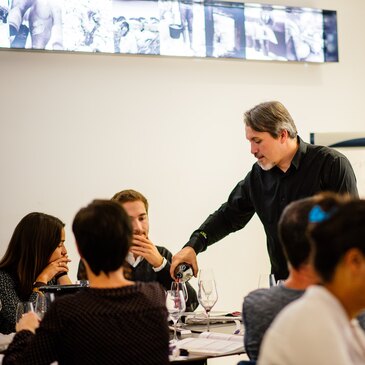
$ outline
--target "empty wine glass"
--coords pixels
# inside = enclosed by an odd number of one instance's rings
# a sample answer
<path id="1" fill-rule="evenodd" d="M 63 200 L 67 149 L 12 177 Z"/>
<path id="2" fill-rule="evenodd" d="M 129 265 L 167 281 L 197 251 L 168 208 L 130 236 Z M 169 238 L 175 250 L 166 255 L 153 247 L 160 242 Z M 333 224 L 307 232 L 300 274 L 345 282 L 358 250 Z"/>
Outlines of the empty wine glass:
<path id="1" fill-rule="evenodd" d="M 212 308 L 218 300 L 218 295 L 214 278 L 213 272 L 209 269 L 203 269 L 199 271 L 198 288 L 198 300 L 205 310 L 207 317 L 207 330 L 209 333 L 210 327 L 210 312 Z"/>
<path id="2" fill-rule="evenodd" d="M 34 312 L 34 306 L 32 302 L 27 301 L 25 302 L 20 302 L 17 304 L 16 315 L 16 323 L 20 322 L 19 321 L 25 313 L 30 312 Z"/>
<path id="3" fill-rule="evenodd" d="M 49 308 L 55 297 L 54 293 L 46 292 L 47 293 L 42 293 L 40 292 L 37 297 L 35 304 L 35 311 L 40 318 L 41 319 L 43 319 L 44 315 Z"/>
<path id="4" fill-rule="evenodd" d="M 185 301 L 183 294 L 181 290 L 169 290 L 166 294 L 166 306 L 169 313 L 170 317 L 173 322 L 174 326 L 174 336 L 172 341 L 170 342 L 176 342 L 178 341 L 176 332 L 176 328 L 177 322 L 181 315 L 185 310 L 186 306 Z"/>

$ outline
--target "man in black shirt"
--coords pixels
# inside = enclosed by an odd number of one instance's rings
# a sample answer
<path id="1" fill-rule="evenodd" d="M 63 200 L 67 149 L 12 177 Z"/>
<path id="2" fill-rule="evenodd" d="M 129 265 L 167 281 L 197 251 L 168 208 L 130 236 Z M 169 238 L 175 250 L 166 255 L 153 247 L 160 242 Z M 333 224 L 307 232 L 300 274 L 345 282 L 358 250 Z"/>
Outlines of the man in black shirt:
<path id="1" fill-rule="evenodd" d="M 290 202 L 313 195 L 321 191 L 330 191 L 350 194 L 354 197 L 358 197 L 355 175 L 348 159 L 339 152 L 327 147 L 311 145 L 304 142 L 297 134 L 297 129 L 291 116 L 287 110 L 280 102 L 273 101 L 260 104 L 245 113 L 244 118 L 246 136 L 251 146 L 251 152 L 257 159 L 251 170 L 246 176 L 244 180 L 240 181 L 230 194 L 228 200 L 218 210 L 211 214 L 199 228 L 191 236 L 189 241 L 182 250 L 173 256 L 170 272 L 172 276 L 176 266 L 183 261 L 191 264 L 196 275 L 198 268 L 196 255 L 205 250 L 210 245 L 220 240 L 229 234 L 243 228 L 256 212 L 263 224 L 267 238 L 267 246 L 271 264 L 271 273 L 275 275 L 275 279 L 286 279 L 288 275 L 287 264 L 278 238 L 277 224 L 283 210 Z"/>

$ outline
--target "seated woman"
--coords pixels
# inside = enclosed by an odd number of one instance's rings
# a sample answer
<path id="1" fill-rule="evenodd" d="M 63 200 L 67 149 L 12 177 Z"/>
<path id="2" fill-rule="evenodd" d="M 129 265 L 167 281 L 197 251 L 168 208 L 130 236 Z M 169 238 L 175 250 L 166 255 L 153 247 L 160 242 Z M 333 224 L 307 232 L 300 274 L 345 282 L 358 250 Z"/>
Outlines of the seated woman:
<path id="1" fill-rule="evenodd" d="M 55 361 L 61 364 L 111 364 L 165 365 L 169 363 L 168 355 L 169 337 L 164 289 L 156 282 L 147 283 L 128 281 L 124 276 L 125 259 L 131 243 L 132 231 L 129 218 L 120 204 L 112 201 L 98 201 L 93 202 L 78 212 L 73 223 L 73 230 L 80 255 L 85 265 L 90 284 L 88 288 L 73 295 L 68 295 L 58 298 L 52 305 L 40 324 L 37 315 L 32 312 L 25 314 L 17 325 L 17 333 L 5 354 L 2 364 L 49 364 Z"/>
<path id="2" fill-rule="evenodd" d="M 314 206 L 309 215 L 309 222 L 313 223 L 309 228 L 308 234 L 312 244 L 313 261 L 315 269 L 321 278 L 322 285 L 314 285 L 308 288 L 303 296 L 283 309 L 266 333 L 260 353 L 258 363 L 260 365 L 278 364 L 283 365 L 289 364 L 302 365 L 314 364 L 349 365 L 365 365 L 365 335 L 355 318 L 365 307 L 365 200 L 354 200 L 329 210 L 323 210 L 321 204 Z"/>
<path id="3" fill-rule="evenodd" d="M 15 325 L 17 304 L 21 301 L 31 301 L 35 302 L 37 295 L 37 288 L 42 285 L 51 284 L 70 284 L 71 281 L 68 276 L 68 261 L 67 252 L 64 245 L 65 237 L 64 224 L 57 218 L 46 214 L 34 212 L 29 214 L 22 219 L 16 227 L 9 244 L 6 252 L 0 262 L 0 298 L 2 305 L 2 309 L 0 312 L 0 332 L 6 334 L 15 332 Z"/>

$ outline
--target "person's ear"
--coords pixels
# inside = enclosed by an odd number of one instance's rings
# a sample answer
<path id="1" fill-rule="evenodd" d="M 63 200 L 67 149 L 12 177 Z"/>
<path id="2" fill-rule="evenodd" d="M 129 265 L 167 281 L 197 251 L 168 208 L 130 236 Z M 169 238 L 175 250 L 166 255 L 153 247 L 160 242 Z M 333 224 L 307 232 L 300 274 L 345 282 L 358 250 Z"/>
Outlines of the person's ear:
<path id="1" fill-rule="evenodd" d="M 365 267 L 365 257 L 363 253 L 358 249 L 357 248 L 353 248 L 346 252 L 346 253 L 344 257 L 344 262 L 347 267 L 355 274 L 360 270 Z"/>
<path id="2" fill-rule="evenodd" d="M 281 130 L 279 138 L 281 143 L 285 143 L 287 140 L 289 135 L 287 130 L 283 129 L 284 130 Z"/>

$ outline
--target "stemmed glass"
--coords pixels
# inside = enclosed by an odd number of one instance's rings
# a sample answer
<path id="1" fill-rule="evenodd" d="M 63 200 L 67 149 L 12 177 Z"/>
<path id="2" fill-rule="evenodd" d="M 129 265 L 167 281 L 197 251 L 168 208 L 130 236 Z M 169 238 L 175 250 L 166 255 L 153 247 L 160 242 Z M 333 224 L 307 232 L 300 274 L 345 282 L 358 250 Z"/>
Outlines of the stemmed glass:
<path id="1" fill-rule="evenodd" d="M 166 294 L 166 306 L 169 313 L 170 317 L 173 322 L 174 326 L 174 336 L 172 341 L 170 342 L 176 342 L 178 341 L 176 332 L 176 328 L 177 322 L 181 315 L 185 310 L 186 306 L 184 296 L 182 291 L 180 290 L 169 290 Z"/>
<path id="2" fill-rule="evenodd" d="M 180 291 L 184 294 L 183 295 L 184 298 L 186 304 L 187 303 L 188 297 L 188 293 L 187 289 L 186 284 L 187 283 L 179 281 L 175 281 L 171 283 L 171 291 Z M 177 326 L 181 326 L 181 321 L 180 323 L 181 316 L 180 316 L 177 323 Z M 184 312 L 186 309 L 185 307 L 185 309 Z"/>
<path id="3" fill-rule="evenodd" d="M 175 281 L 171 283 L 171 290 L 174 291 L 178 291 L 178 290 L 182 291 L 185 301 L 186 303 L 188 299 L 188 293 L 187 289 L 186 284 L 187 283 L 179 281 Z"/>
<path id="4" fill-rule="evenodd" d="M 207 317 L 207 330 L 209 333 L 210 327 L 210 312 L 212 308 L 218 300 L 218 295 L 214 278 L 213 272 L 209 269 L 203 269 L 199 271 L 198 286 L 198 300 L 200 304 L 204 307 Z"/>
<path id="5" fill-rule="evenodd" d="M 30 312 L 34 312 L 34 306 L 32 302 L 26 301 L 28 302 L 20 302 L 17 304 L 16 315 L 16 323 L 20 322 L 19 321 L 25 313 Z"/>
<path id="6" fill-rule="evenodd" d="M 270 274 L 269 277 L 269 285 L 270 287 L 275 286 L 277 285 L 276 278 L 275 280 L 275 276 L 274 274 Z"/>
<path id="7" fill-rule="evenodd" d="M 38 315 L 40 319 L 43 319 L 44 315 L 49 308 L 55 297 L 54 293 L 48 293 L 50 292 L 43 293 L 39 292 L 35 303 L 35 311 L 37 315 Z"/>

